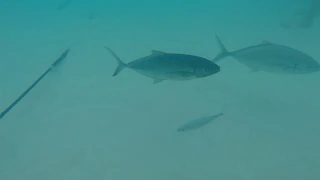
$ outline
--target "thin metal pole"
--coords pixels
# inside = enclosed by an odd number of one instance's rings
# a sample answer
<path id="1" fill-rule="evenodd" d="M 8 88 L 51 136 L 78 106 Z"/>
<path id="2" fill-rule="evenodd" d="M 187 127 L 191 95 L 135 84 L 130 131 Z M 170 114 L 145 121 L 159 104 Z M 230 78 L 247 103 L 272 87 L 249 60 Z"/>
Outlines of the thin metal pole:
<path id="1" fill-rule="evenodd" d="M 1 119 L 19 102 L 37 85 L 51 70 L 64 60 L 67 56 L 70 50 L 70 48 L 69 48 L 63 52 L 60 56 L 45 72 L 31 85 L 11 104 L 0 114 L 0 119 Z"/>

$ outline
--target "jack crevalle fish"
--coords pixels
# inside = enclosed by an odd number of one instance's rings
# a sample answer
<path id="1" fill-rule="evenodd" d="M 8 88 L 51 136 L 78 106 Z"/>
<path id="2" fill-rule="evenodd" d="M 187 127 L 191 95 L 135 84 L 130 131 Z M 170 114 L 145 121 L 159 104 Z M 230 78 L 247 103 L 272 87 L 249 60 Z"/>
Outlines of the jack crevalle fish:
<path id="1" fill-rule="evenodd" d="M 126 64 L 108 47 L 104 46 L 113 56 L 117 61 L 118 65 L 113 75 L 114 77 L 121 72 L 124 68 L 128 68 L 133 70 L 143 75 L 153 79 L 153 83 L 158 83 L 167 80 L 187 80 L 206 77 L 214 74 L 220 72 L 220 67 L 213 62 L 207 59 L 201 57 L 190 55 L 182 54 L 168 53 L 152 50 L 152 54 L 148 56 L 138 59 Z"/>
<path id="2" fill-rule="evenodd" d="M 263 71 L 271 73 L 288 74 L 307 74 L 319 71 L 320 69 L 320 64 L 310 56 L 302 52 L 286 46 L 280 45 L 265 41 L 263 43 L 238 50 L 230 52 L 226 49 L 220 38 L 216 35 L 217 40 L 220 47 L 221 51 L 213 60 L 215 63 L 224 58 L 230 55 L 241 63 L 252 69 L 253 72 L 259 71 Z"/>
<path id="3" fill-rule="evenodd" d="M 223 113 L 221 113 L 211 116 L 204 117 L 193 120 L 186 123 L 181 126 L 177 129 L 177 132 L 180 132 L 193 130 L 197 129 L 206 125 L 212 121 L 223 115 Z"/>

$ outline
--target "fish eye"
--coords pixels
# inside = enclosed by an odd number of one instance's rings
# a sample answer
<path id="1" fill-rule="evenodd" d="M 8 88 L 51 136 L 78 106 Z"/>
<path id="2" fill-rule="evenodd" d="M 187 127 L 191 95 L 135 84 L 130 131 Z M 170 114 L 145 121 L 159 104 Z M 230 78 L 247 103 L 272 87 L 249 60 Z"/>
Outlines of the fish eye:
<path id="1" fill-rule="evenodd" d="M 212 70 L 209 68 L 204 69 L 209 72 Z"/>

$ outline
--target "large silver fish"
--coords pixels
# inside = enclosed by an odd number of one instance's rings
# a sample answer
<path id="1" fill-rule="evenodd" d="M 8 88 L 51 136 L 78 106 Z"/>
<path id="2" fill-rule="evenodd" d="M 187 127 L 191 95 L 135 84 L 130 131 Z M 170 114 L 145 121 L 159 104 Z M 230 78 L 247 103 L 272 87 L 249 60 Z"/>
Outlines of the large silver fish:
<path id="1" fill-rule="evenodd" d="M 153 50 L 151 55 L 135 60 L 127 64 L 122 61 L 110 48 L 104 46 L 114 57 L 117 61 L 118 65 L 113 75 L 114 77 L 121 72 L 124 68 L 128 68 L 133 70 L 145 76 L 152 78 L 156 84 L 165 80 L 187 80 L 206 77 L 214 74 L 220 72 L 220 67 L 213 62 L 207 59 L 201 57 L 190 55 L 182 54 L 166 53 L 158 51 Z"/>
<path id="2" fill-rule="evenodd" d="M 252 46 L 231 52 L 228 51 L 223 44 L 220 38 L 216 35 L 217 40 L 220 47 L 221 51 L 213 60 L 215 63 L 220 60 L 228 56 L 231 56 L 254 71 L 263 71 L 272 73 L 291 74 L 306 74 L 316 72 L 320 70 L 320 64 L 310 56 L 304 53 L 286 46 L 276 44 L 269 42 L 264 42 L 258 45 Z"/>
<path id="3" fill-rule="evenodd" d="M 197 129 L 206 125 L 212 121 L 223 115 L 223 113 L 221 113 L 211 116 L 204 117 L 190 121 L 184 124 L 177 129 L 177 132 L 181 132 L 193 130 Z"/>

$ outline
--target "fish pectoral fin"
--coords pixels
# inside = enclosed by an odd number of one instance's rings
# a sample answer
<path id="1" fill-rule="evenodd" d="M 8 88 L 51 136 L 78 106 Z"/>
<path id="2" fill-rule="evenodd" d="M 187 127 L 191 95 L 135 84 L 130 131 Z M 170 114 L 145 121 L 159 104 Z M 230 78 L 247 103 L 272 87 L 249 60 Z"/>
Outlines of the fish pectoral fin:
<path id="1" fill-rule="evenodd" d="M 153 79 L 153 83 L 156 84 L 161 82 L 165 80 L 161 79 Z"/>
<path id="2" fill-rule="evenodd" d="M 150 51 L 153 53 L 151 54 L 156 54 L 161 55 L 162 53 L 162 55 L 167 53 L 161 51 L 155 50 Z"/>

